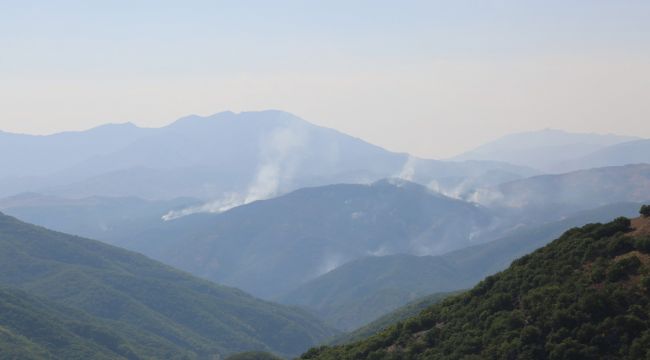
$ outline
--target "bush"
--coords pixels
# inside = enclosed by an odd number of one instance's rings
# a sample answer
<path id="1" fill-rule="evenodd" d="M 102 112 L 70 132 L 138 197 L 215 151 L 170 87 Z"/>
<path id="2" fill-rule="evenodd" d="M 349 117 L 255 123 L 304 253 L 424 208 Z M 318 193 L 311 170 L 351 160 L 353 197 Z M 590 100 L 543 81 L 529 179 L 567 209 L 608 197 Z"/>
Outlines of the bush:
<path id="1" fill-rule="evenodd" d="M 620 255 L 626 253 L 635 249 L 634 240 L 626 236 L 617 236 L 608 242 L 606 248 L 607 253 L 612 257 Z"/>
<path id="2" fill-rule="evenodd" d="M 650 205 L 643 205 L 640 209 L 640 214 L 644 217 L 650 217 Z"/>
<path id="3" fill-rule="evenodd" d="M 639 237 L 635 242 L 635 248 L 639 251 L 645 253 L 650 253 L 650 236 L 642 236 L 644 237 Z"/>
<path id="4" fill-rule="evenodd" d="M 624 217 L 620 217 L 609 223 L 605 224 L 595 227 L 594 235 L 598 238 L 612 236 L 620 232 L 626 232 L 630 230 L 631 223 L 630 219 Z"/>
<path id="5" fill-rule="evenodd" d="M 631 257 L 619 260 L 618 262 L 614 263 L 607 275 L 607 279 L 612 282 L 619 281 L 627 278 L 629 275 L 636 274 L 641 264 L 640 260 L 635 256 L 631 256 Z"/>
<path id="6" fill-rule="evenodd" d="M 643 276 L 640 281 L 641 286 L 646 292 L 650 293 L 650 277 L 648 276 Z"/>

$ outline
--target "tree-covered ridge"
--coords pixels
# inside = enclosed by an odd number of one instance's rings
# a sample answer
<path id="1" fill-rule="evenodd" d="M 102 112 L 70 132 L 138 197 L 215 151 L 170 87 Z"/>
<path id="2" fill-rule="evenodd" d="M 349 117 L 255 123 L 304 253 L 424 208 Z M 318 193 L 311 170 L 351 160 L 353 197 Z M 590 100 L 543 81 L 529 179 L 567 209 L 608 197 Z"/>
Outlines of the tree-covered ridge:
<path id="1" fill-rule="evenodd" d="M 335 334 L 312 316 L 302 311 L 257 299 L 236 289 L 217 285 L 194 277 L 134 253 L 94 241 L 56 232 L 21 222 L 13 218 L 0 214 L 0 286 L 14 287 L 53 303 L 82 312 L 110 324 L 133 343 L 137 343 L 143 354 L 151 358 L 186 358 L 207 359 L 248 350 L 264 350 L 286 355 L 295 355 Z"/>
<path id="2" fill-rule="evenodd" d="M 303 355 L 303 359 L 569 359 L 650 359 L 650 238 L 647 232 L 633 229 L 647 227 L 650 222 L 648 218 L 635 219 L 633 225 L 628 218 L 619 218 L 607 224 L 592 224 L 570 230 L 548 245 L 515 261 L 507 270 L 487 278 L 471 290 L 433 306 L 419 315 L 364 341 L 344 346 L 313 349 Z"/>

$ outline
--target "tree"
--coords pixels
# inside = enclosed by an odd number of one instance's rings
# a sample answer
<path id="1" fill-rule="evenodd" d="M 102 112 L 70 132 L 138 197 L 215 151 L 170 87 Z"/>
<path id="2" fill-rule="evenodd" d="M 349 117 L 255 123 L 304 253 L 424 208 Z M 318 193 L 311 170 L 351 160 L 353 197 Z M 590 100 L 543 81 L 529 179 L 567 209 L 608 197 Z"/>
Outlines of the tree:
<path id="1" fill-rule="evenodd" d="M 640 209 L 640 214 L 645 217 L 650 217 L 650 205 L 643 205 Z"/>

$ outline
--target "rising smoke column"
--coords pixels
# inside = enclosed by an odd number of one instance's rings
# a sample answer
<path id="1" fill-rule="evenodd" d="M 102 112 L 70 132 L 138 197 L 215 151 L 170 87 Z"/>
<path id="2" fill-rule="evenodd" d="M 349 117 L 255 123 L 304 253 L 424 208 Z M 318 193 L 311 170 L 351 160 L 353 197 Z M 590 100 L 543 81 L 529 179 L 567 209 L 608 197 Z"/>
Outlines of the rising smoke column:
<path id="1" fill-rule="evenodd" d="M 196 213 L 218 213 L 259 200 L 267 199 L 277 195 L 281 192 L 283 186 L 291 183 L 302 159 L 302 149 L 306 148 L 310 135 L 308 129 L 302 124 L 292 124 L 287 126 L 274 129 L 271 133 L 260 139 L 260 161 L 255 175 L 246 191 L 239 193 L 225 193 L 222 198 L 197 206 L 169 212 L 162 217 L 163 221 L 168 221 Z"/>

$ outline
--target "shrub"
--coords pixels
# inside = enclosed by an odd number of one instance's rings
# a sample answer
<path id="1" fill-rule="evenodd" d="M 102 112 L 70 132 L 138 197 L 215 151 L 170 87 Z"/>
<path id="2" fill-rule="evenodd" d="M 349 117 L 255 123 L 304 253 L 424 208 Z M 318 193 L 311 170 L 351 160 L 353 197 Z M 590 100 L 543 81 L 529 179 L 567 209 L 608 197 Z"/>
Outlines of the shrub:
<path id="1" fill-rule="evenodd" d="M 636 274 L 638 269 L 641 265 L 640 260 L 635 256 L 633 256 L 628 258 L 622 259 L 615 263 L 613 265 L 607 275 L 609 281 L 613 282 L 625 279 L 632 274 Z"/>
<path id="2" fill-rule="evenodd" d="M 643 276 L 640 281 L 641 286 L 646 292 L 650 293 L 650 277 L 648 276 Z"/>
<path id="3" fill-rule="evenodd" d="M 642 206 L 641 207 L 639 213 L 644 217 L 650 217 L 650 205 L 644 205 Z"/>
<path id="4" fill-rule="evenodd" d="M 620 232 L 626 232 L 630 230 L 631 223 L 630 219 L 624 217 L 620 217 L 609 223 L 605 224 L 601 226 L 597 226 L 594 232 L 594 235 L 599 238 L 605 237 L 612 236 Z"/>
<path id="5" fill-rule="evenodd" d="M 626 253 L 635 249 L 635 245 L 633 239 L 626 236 L 617 236 L 609 241 L 606 246 L 606 250 L 609 255 L 613 257 L 619 255 Z"/>
<path id="6" fill-rule="evenodd" d="M 639 237 L 635 242 L 635 248 L 639 251 L 645 253 L 650 253 L 650 236 L 642 236 L 644 237 Z"/>

